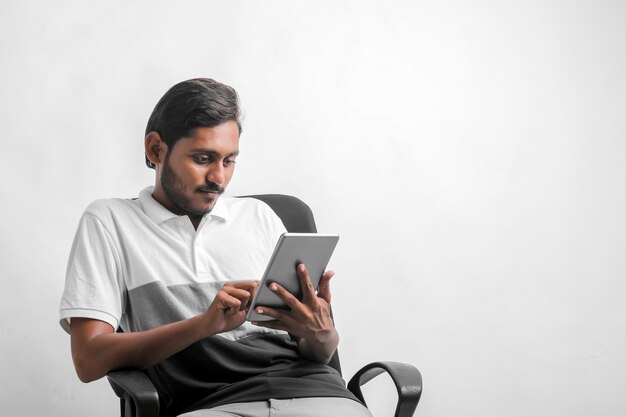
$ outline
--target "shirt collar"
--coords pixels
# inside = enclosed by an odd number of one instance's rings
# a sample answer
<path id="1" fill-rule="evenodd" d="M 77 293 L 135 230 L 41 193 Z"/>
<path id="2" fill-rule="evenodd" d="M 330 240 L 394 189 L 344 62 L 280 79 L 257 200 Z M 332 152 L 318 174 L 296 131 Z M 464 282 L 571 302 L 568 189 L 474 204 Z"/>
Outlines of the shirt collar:
<path id="1" fill-rule="evenodd" d="M 139 193 L 139 199 L 146 215 L 157 224 L 160 224 L 171 219 L 180 217 L 163 206 L 152 197 L 154 190 L 154 186 L 148 186 Z M 224 221 L 228 221 L 230 215 L 228 206 L 224 200 L 224 196 L 220 196 L 217 200 L 211 212 L 205 215 L 206 221 L 207 221 L 214 217 L 222 219 Z"/>

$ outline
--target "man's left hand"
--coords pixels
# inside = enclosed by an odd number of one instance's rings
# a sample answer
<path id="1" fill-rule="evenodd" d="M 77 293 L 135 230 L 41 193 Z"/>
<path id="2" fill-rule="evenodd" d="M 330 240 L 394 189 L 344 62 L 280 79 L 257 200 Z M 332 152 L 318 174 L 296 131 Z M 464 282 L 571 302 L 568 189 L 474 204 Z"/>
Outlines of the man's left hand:
<path id="1" fill-rule="evenodd" d="M 257 307 L 256 312 L 273 318 L 273 321 L 253 322 L 253 324 L 268 328 L 286 331 L 300 339 L 299 344 L 300 353 L 308 359 L 319 362 L 327 363 L 337 348 L 339 337 L 332 320 L 330 313 L 330 306 L 331 296 L 329 282 L 334 275 L 334 271 L 327 271 L 322 275 L 317 293 L 315 292 L 305 265 L 300 263 L 297 267 L 297 272 L 303 293 L 302 302 L 277 283 L 270 283 L 269 288 L 289 307 L 290 311 L 275 309 L 268 307 Z"/>

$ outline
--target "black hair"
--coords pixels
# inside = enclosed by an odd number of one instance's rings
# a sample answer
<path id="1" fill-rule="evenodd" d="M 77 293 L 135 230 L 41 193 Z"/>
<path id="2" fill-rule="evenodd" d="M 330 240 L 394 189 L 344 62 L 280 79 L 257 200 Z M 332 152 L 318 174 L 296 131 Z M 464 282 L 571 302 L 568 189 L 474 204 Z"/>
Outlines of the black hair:
<path id="1" fill-rule="evenodd" d="M 148 121 L 145 134 L 147 135 L 153 131 L 157 132 L 165 142 L 170 150 L 180 138 L 189 136 L 196 127 L 214 127 L 225 122 L 232 120 L 236 121 L 240 135 L 242 130 L 240 118 L 240 112 L 238 96 L 235 90 L 229 86 L 207 78 L 197 78 L 181 82 L 170 88 L 159 101 L 155 107 Z M 148 167 L 155 169 L 155 165 L 145 156 L 145 162 Z"/>

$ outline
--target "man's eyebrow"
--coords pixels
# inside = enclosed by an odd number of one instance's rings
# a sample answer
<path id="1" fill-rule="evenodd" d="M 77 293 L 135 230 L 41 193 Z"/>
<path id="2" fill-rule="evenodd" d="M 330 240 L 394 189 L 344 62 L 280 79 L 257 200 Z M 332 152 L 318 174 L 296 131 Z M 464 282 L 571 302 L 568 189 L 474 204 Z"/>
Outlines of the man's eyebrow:
<path id="1" fill-rule="evenodd" d="M 214 150 L 202 148 L 195 148 L 190 150 L 190 153 L 199 154 L 205 154 L 213 156 L 221 156 L 221 153 L 218 152 Z M 226 157 L 238 156 L 239 154 L 239 150 L 233 152 L 226 155 Z"/>

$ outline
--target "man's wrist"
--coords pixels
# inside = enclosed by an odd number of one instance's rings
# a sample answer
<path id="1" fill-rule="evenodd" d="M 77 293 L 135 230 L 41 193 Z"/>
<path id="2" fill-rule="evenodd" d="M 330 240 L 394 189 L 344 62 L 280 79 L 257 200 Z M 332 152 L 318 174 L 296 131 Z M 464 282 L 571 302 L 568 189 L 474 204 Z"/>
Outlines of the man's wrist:
<path id="1" fill-rule="evenodd" d="M 193 325 L 197 330 L 197 340 L 201 340 L 219 333 L 215 326 L 215 321 L 209 316 L 208 312 L 207 312 L 193 318 L 192 320 L 197 320 Z"/>
<path id="2" fill-rule="evenodd" d="M 337 348 L 339 340 L 339 335 L 335 328 L 333 328 L 326 337 L 320 338 L 318 337 L 313 339 L 301 338 L 299 341 L 298 345 L 300 353 L 306 358 L 313 361 L 323 363 L 328 363 L 332 357 Z"/>

